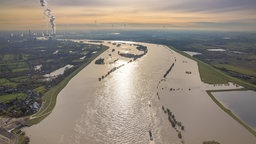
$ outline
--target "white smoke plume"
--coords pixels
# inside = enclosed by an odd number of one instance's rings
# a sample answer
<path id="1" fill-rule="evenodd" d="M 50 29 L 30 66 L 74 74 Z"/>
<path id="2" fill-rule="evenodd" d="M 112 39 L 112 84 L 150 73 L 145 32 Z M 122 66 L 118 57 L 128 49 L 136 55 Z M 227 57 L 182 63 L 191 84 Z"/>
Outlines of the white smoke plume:
<path id="1" fill-rule="evenodd" d="M 49 22 L 51 26 L 52 30 L 52 34 L 55 35 L 56 34 L 55 29 L 55 18 L 52 13 L 51 9 L 48 8 L 48 5 L 46 0 L 40 0 L 40 3 L 41 5 L 44 9 L 44 14 L 49 20 Z"/>

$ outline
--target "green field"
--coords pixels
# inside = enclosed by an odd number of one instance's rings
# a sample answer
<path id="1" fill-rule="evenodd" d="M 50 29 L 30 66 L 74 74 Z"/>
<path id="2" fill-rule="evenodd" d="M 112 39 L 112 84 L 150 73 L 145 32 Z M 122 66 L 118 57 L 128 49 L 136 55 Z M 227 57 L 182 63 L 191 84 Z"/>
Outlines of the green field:
<path id="1" fill-rule="evenodd" d="M 41 86 L 39 87 L 35 89 L 34 89 L 37 94 L 46 92 L 46 90 L 45 86 Z"/>
<path id="2" fill-rule="evenodd" d="M 27 60 L 29 58 L 29 54 L 0 54 L 0 60 L 3 61 L 8 61 L 23 60 Z"/>
<path id="3" fill-rule="evenodd" d="M 1 79 L 0 80 L 0 85 L 2 86 L 6 86 L 15 88 L 17 85 L 17 83 L 9 81 L 8 79 L 3 78 Z"/>
<path id="4" fill-rule="evenodd" d="M 4 54 L 6 55 L 2 55 L 1 57 L 3 61 L 9 61 L 14 59 L 14 55 L 12 54 Z"/>
<path id="5" fill-rule="evenodd" d="M 30 78 L 27 76 L 21 76 L 19 77 L 11 78 L 12 81 L 19 82 L 24 82 Z"/>
<path id="6" fill-rule="evenodd" d="M 28 71 L 29 69 L 29 67 L 27 63 L 22 61 L 19 62 L 19 61 L 15 62 L 1 62 L 0 65 L 0 72 L 5 72 L 3 71 L 9 70 L 11 72 L 19 72 Z"/>
<path id="7" fill-rule="evenodd" d="M 242 68 L 227 64 L 215 64 L 214 66 L 218 68 L 222 68 L 232 71 L 243 74 L 254 76 L 256 77 L 256 71 L 250 70 L 251 69 Z"/>
<path id="8" fill-rule="evenodd" d="M 230 76 L 212 67 L 212 66 L 201 61 L 196 59 L 193 60 L 195 60 L 199 63 L 198 64 L 201 80 L 206 83 L 213 84 L 224 84 L 228 82 L 232 82 L 239 85 L 243 86 L 246 89 L 256 90 L 256 85 L 252 84 L 237 78 L 233 77 Z"/>
<path id="9" fill-rule="evenodd" d="M 23 99 L 23 100 L 28 96 L 26 94 L 22 93 L 17 93 L 15 94 L 9 94 L 0 96 L 0 100 L 1 104 L 3 102 L 8 102 L 9 101 L 17 98 L 18 99 Z"/>
<path id="10" fill-rule="evenodd" d="M 222 73 L 211 66 L 207 64 L 200 61 L 198 61 L 198 66 L 200 74 L 201 80 L 206 83 L 213 84 L 225 84 L 229 82 L 228 78 Z"/>

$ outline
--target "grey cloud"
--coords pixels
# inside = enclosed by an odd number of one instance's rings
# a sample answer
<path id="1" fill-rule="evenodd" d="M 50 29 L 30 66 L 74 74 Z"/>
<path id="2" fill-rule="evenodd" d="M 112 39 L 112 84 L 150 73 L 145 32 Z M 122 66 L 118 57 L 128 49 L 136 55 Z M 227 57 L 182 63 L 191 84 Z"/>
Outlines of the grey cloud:
<path id="1" fill-rule="evenodd" d="M 0 0 L 0 6 L 3 7 L 25 7 L 34 6 L 38 4 L 39 2 L 36 0 Z"/>
<path id="2" fill-rule="evenodd" d="M 105 14 L 93 13 L 86 13 L 84 14 L 79 15 L 81 16 L 92 17 L 103 16 L 107 16 L 109 14 Z"/>
<path id="3" fill-rule="evenodd" d="M 170 4 L 166 6 L 162 7 L 162 9 L 169 10 L 185 11 L 198 12 L 223 12 L 227 11 L 244 10 L 254 10 L 256 7 L 256 0 L 211 0 L 203 0 L 205 1 L 197 0 L 187 0 L 182 3 L 174 5 Z"/>
<path id="4" fill-rule="evenodd" d="M 82 17 L 80 16 L 85 17 L 92 17 L 103 16 L 107 16 L 110 14 L 98 13 L 83 13 L 77 14 L 71 13 L 73 14 L 67 14 L 64 16 L 78 17 Z"/>
<path id="5" fill-rule="evenodd" d="M 66 6 L 98 6 L 107 5 L 111 5 L 111 2 L 108 0 L 55 0 L 50 2 L 53 3 L 51 4 Z"/>
<path id="6" fill-rule="evenodd" d="M 233 22 L 225 22 L 221 23 L 213 22 L 196 22 L 192 23 L 196 25 L 194 26 L 202 27 L 206 27 L 221 28 L 243 28 L 247 29 L 245 28 L 255 27 L 255 23 L 247 22 L 240 22 L 237 21 Z"/>
<path id="7" fill-rule="evenodd" d="M 173 10 L 178 11 L 204 12 L 220 12 L 240 10 L 255 10 L 256 8 L 256 0 L 124 0 L 126 1 L 121 0 L 117 1 L 118 0 L 50 0 L 49 3 L 52 6 L 82 6 L 86 7 L 95 6 L 100 8 L 103 7 L 111 7 L 116 8 L 124 6 L 129 6 L 136 9 L 146 8 L 146 9 L 154 11 L 168 10 L 173 11 Z M 37 0 L 0 0 L 1 7 L 2 6 L 26 6 L 35 5 L 39 3 Z"/>

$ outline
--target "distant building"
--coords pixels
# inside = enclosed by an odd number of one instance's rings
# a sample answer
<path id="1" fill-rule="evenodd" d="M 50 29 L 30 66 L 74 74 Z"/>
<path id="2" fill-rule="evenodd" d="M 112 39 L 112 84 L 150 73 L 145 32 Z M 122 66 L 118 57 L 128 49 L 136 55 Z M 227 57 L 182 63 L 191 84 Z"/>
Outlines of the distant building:
<path id="1" fill-rule="evenodd" d="M 32 36 L 30 28 L 29 30 L 29 41 L 33 40 L 32 39 Z"/>

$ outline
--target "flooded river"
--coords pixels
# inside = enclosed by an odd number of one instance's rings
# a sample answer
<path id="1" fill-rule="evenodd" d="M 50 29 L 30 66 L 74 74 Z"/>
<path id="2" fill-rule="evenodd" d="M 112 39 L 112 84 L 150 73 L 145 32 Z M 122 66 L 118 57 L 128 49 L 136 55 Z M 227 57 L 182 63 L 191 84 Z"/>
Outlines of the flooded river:
<path id="1" fill-rule="evenodd" d="M 128 51 L 134 54 L 141 54 L 131 42 L 118 42 L 122 45 L 118 47 L 112 43 L 103 43 L 111 48 L 97 58 L 104 58 L 106 64 L 102 65 L 96 65 L 94 61 L 85 68 L 73 78 L 63 90 L 59 93 L 56 106 L 51 114 L 39 124 L 24 129 L 26 133 L 30 138 L 32 144 L 133 144 L 180 144 L 183 142 L 190 144 L 201 143 L 206 140 L 215 140 L 225 143 L 235 143 L 239 144 L 242 142 L 250 144 L 256 141 L 255 137 L 248 132 L 239 124 L 231 118 L 224 112 L 213 102 L 202 88 L 197 66 L 195 62 L 176 53 L 163 46 L 151 44 L 142 44 L 148 47 L 148 53 L 140 58 L 132 62 L 130 58 L 119 57 L 118 51 Z M 162 109 L 162 105 L 166 108 L 170 108 L 180 122 L 184 123 L 185 130 L 181 131 L 183 138 L 178 137 L 177 129 L 172 128 L 167 116 Z M 163 78 L 163 76 L 173 63 L 176 63 L 173 69 L 167 77 L 165 82 L 159 83 Z M 170 87 L 183 89 L 184 91 L 180 93 L 176 91 L 172 94 L 168 93 Z M 122 65 L 122 67 L 107 75 L 106 74 L 114 68 Z M 187 70 L 193 73 L 189 75 L 184 72 Z M 185 71 L 182 63 L 188 66 Z M 151 140 L 150 133 L 152 133 L 153 140 Z M 209 117 L 212 111 L 214 115 Z M 98 80 L 104 76 L 104 79 Z M 114 53 L 112 49 L 115 49 Z"/>

